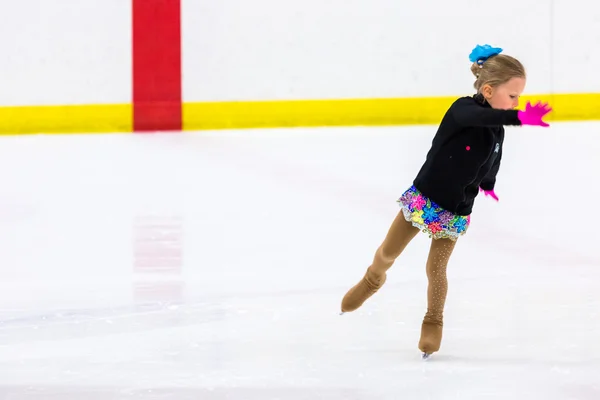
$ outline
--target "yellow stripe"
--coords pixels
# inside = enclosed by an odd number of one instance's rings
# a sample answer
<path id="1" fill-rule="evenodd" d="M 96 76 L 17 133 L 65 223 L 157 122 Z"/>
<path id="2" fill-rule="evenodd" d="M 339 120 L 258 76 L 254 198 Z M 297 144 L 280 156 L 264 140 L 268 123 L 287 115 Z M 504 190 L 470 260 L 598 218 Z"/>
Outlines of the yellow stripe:
<path id="1" fill-rule="evenodd" d="M 107 105 L 77 105 L 43 106 L 0 107 L 0 134 L 58 133 L 95 133 L 118 132 L 132 132 L 132 104 L 109 104 Z"/>
<path id="2" fill-rule="evenodd" d="M 264 128 L 290 127 L 414 125 L 439 123 L 446 109 L 459 96 L 412 98 L 315 100 L 211 102 L 185 103 L 183 107 L 184 130 Z M 0 107 L 0 134 L 53 133 L 87 133 L 132 132 L 132 104 L 109 104 L 105 105 L 79 105 Z M 547 121 L 569 121 L 600 120 L 600 93 L 585 94 L 565 94 L 533 95 L 522 97 L 521 105 L 528 101 L 548 101 L 555 110 L 548 116 Z"/>
<path id="3" fill-rule="evenodd" d="M 383 99 L 310 100 L 278 101 L 201 102 L 183 104 L 183 118 L 184 130 L 225 129 L 291 127 L 340 126 L 368 126 L 438 124 L 449 106 L 458 96 L 446 97 L 401 98 Z M 533 102 L 540 100 L 549 102 L 554 110 L 545 120 L 550 121 L 600 120 L 600 93 L 597 94 L 570 94 L 532 95 L 522 97 L 521 108 L 529 99 Z"/>
<path id="4" fill-rule="evenodd" d="M 576 93 L 574 94 L 562 94 L 540 95 L 535 95 L 523 97 L 519 108 L 524 108 L 524 104 L 529 100 L 532 102 L 543 101 L 549 102 L 553 110 L 545 119 L 549 122 L 556 121 L 579 121 L 600 120 L 600 93 Z"/>

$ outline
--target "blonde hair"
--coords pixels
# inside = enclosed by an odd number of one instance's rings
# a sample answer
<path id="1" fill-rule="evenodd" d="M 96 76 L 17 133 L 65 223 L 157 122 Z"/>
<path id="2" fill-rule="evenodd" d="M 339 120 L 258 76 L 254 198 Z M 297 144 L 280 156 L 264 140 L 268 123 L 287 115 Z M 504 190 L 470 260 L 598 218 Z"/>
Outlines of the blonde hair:
<path id="1" fill-rule="evenodd" d="M 522 63 L 513 57 L 507 55 L 499 54 L 487 59 L 483 64 L 473 63 L 471 67 L 471 72 L 475 75 L 476 79 L 474 86 L 478 93 L 484 85 L 488 84 L 493 87 L 503 84 L 514 78 L 526 78 L 526 72 Z"/>

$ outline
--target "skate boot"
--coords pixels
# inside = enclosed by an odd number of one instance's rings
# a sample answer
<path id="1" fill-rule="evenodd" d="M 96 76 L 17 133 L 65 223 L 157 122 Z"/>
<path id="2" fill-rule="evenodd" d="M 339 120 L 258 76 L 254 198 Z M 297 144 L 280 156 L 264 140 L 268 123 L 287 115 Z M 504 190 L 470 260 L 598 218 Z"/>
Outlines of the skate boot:
<path id="1" fill-rule="evenodd" d="M 441 345 L 443 329 L 443 324 L 442 320 L 434 320 L 425 318 L 422 324 L 420 341 L 418 347 L 422 351 L 422 355 L 423 359 L 427 359 L 435 352 L 439 351 Z"/>
<path id="2" fill-rule="evenodd" d="M 347 292 L 342 301 L 341 308 L 341 314 L 353 311 L 361 307 L 363 303 L 380 289 L 386 281 L 386 274 L 381 275 L 377 275 L 372 272 L 370 268 L 368 268 L 363 278 L 353 287 Z"/>

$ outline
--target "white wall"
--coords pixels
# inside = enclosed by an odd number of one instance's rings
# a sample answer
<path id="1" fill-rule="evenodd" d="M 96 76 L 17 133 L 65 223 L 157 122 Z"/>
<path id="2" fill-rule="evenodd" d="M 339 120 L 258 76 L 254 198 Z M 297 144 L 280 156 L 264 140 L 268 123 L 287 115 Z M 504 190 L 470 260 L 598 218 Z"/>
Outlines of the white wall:
<path id="1" fill-rule="evenodd" d="M 553 73 L 552 78 L 553 89 L 557 92 L 600 92 L 600 54 L 598 50 L 600 43 L 600 4 L 596 2 L 589 2 L 585 0 L 553 0 L 555 4 L 552 23 L 551 49 L 552 53 L 550 69 Z"/>
<path id="2" fill-rule="evenodd" d="M 525 63 L 530 75 L 527 93 L 570 92 L 600 92 L 600 53 L 596 50 L 600 40 L 600 4 L 586 0 L 505 0 L 501 3 L 472 0 L 410 2 L 391 0 L 182 0 L 183 63 L 184 101 L 197 101 L 420 96 L 470 94 L 473 79 L 467 57 L 474 45 L 488 43 L 499 46 Z M 131 102 L 131 0 L 20 0 L 7 2 L 0 6 L 0 106 L 17 105 L 127 103 Z"/>
<path id="3" fill-rule="evenodd" d="M 473 81 L 467 56 L 476 44 L 491 43 L 524 61 L 530 75 L 527 88 L 529 92 L 600 92 L 600 55 L 595 51 L 600 41 L 600 4 L 586 0 L 505 0 L 498 2 L 475 0 L 431 1 L 356 0 L 183 0 L 184 63 L 185 101 L 362 97 L 430 96 L 470 93 Z"/>
<path id="4" fill-rule="evenodd" d="M 131 102 L 131 2 L 126 0 L 16 0 L 3 2 L 0 6 L 0 51 L 2 58 L 0 65 L 0 106 L 15 105 L 125 103 Z"/>

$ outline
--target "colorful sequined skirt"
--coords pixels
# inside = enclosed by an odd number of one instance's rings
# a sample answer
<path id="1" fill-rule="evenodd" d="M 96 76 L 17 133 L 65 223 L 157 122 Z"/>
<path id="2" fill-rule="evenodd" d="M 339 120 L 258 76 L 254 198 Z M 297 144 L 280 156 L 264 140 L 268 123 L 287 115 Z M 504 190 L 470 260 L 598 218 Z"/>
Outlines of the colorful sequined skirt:
<path id="1" fill-rule="evenodd" d="M 459 216 L 445 210 L 437 204 L 426 197 L 413 185 L 397 200 L 402 208 L 405 219 L 430 237 L 436 239 L 447 238 L 453 240 L 457 240 L 460 236 L 465 234 L 470 224 L 470 216 Z"/>

